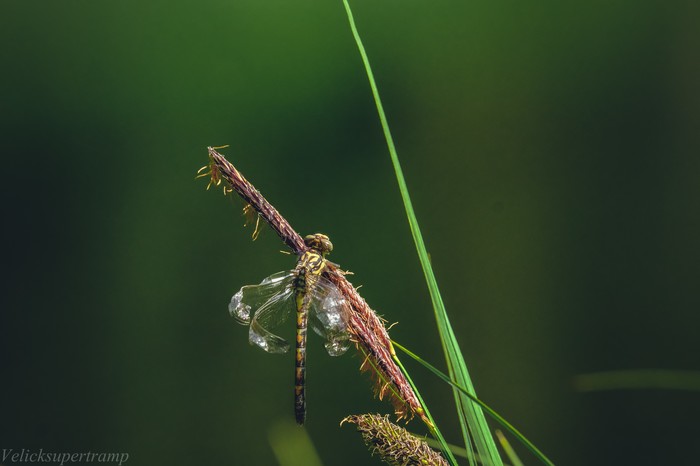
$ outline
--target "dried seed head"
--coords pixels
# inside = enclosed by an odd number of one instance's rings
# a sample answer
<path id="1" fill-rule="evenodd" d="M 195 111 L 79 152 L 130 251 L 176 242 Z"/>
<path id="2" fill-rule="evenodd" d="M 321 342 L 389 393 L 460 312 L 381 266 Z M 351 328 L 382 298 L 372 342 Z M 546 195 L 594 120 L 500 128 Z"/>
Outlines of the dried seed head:
<path id="1" fill-rule="evenodd" d="M 424 411 L 410 384 L 394 360 L 395 353 L 383 321 L 369 306 L 352 285 L 345 277 L 345 273 L 335 265 L 329 262 L 324 273 L 339 289 L 344 299 L 350 304 L 352 311 L 348 327 L 351 337 L 364 359 L 362 369 L 370 373 L 375 382 L 375 393 L 381 398 L 386 396 L 392 402 L 397 418 L 409 420 L 416 414 L 430 429 L 434 428 Z M 294 254 L 302 255 L 309 247 L 302 238 L 268 201 L 263 196 L 226 158 L 217 151 L 218 147 L 208 147 L 210 163 L 201 170 L 210 169 L 201 176 L 211 176 L 210 184 L 219 185 L 223 179 L 226 192 L 234 191 L 253 209 L 248 209 L 257 213 L 255 236 L 258 230 L 257 222 L 261 217 L 277 233 Z"/>
<path id="2" fill-rule="evenodd" d="M 433 428 L 410 384 L 393 359 L 395 354 L 383 320 L 371 309 L 353 286 L 333 264 L 328 265 L 328 277 L 339 289 L 354 311 L 351 316 L 348 327 L 352 339 L 363 358 L 363 362 L 360 368 L 362 372 L 367 372 L 373 380 L 375 395 L 381 399 L 387 398 L 392 404 L 398 419 L 410 420 L 416 414 L 429 428 Z"/>
<path id="3" fill-rule="evenodd" d="M 385 463 L 395 466 L 425 466 L 429 465 L 442 466 L 448 466 L 446 460 L 437 452 L 430 448 L 424 440 L 413 435 L 405 429 L 390 422 L 387 416 L 382 416 L 378 414 L 349 415 L 342 421 L 341 425 L 345 422 L 356 424 L 359 431 L 372 455 L 377 454 Z"/>
<path id="4" fill-rule="evenodd" d="M 209 182 L 206 189 L 208 190 L 212 185 L 217 186 L 221 185 L 222 180 L 221 173 L 219 170 L 211 153 L 211 149 L 214 148 L 210 148 L 209 159 L 209 163 L 198 170 L 197 175 L 195 179 L 206 177 L 209 177 Z M 224 187 L 224 194 L 230 192 L 230 188 Z"/>
<path id="5" fill-rule="evenodd" d="M 301 237 L 266 199 L 262 195 L 226 158 L 217 151 L 218 147 L 208 147 L 210 161 L 209 165 L 211 180 L 210 184 L 219 185 L 223 179 L 226 192 L 234 191 L 248 204 L 254 209 L 261 218 L 265 220 L 295 254 L 301 254 L 308 249 Z"/>
<path id="6" fill-rule="evenodd" d="M 260 232 L 260 214 L 253 208 L 251 204 L 246 204 L 243 209 L 243 215 L 245 219 L 244 227 L 256 223 L 253 231 L 252 236 L 253 242 L 257 239 Z M 223 189 L 226 190 L 226 188 Z"/>

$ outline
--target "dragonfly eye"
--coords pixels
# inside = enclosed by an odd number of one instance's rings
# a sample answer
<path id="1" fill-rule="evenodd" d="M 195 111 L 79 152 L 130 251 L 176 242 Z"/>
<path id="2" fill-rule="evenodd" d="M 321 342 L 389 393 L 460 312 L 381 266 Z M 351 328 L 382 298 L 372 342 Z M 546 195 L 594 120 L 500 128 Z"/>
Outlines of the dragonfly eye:
<path id="1" fill-rule="evenodd" d="M 318 251 L 323 254 L 329 253 L 333 250 L 333 246 L 330 240 L 326 235 L 319 233 L 311 235 L 307 235 L 304 239 L 305 244 L 310 248 L 314 249 Z"/>

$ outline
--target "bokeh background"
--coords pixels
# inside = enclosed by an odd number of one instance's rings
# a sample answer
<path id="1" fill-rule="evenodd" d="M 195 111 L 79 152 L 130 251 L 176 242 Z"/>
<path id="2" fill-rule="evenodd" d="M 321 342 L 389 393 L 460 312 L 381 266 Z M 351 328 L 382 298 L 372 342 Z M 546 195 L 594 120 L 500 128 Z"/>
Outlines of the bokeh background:
<path id="1" fill-rule="evenodd" d="M 392 336 L 440 367 L 444 367 L 429 300 L 364 72 L 340 1 L 0 1 L 0 105 L 4 250 L 1 302 L 0 448 L 130 453 L 129 464 L 278 465 L 270 442 L 292 418 L 293 355 L 272 356 L 248 345 L 245 330 L 227 315 L 227 300 L 240 287 L 295 264 L 269 228 L 254 243 L 242 226 L 241 203 L 192 179 L 206 161 L 206 145 L 231 144 L 224 152 L 302 234 L 325 231 L 336 245 L 331 259 L 352 271 L 365 299 L 394 326 Z M 700 95 L 698 5 L 690 1 L 486 2 L 353 1 L 352 5 L 378 81 L 415 207 L 451 319 L 479 394 L 560 465 L 696 464 L 700 393 L 696 390 L 654 389 L 583 391 L 573 382 L 578 375 L 607 370 L 700 370 L 700 245 Z M 350 413 L 390 412 L 390 405 L 372 399 L 356 354 L 332 360 L 312 335 L 309 350 L 309 417 L 306 429 L 324 465 L 374 464 L 352 427 L 338 428 L 339 420 Z M 408 360 L 410 369 L 449 441 L 460 442 L 449 388 Z M 537 462 L 517 446 L 526 465 Z"/>

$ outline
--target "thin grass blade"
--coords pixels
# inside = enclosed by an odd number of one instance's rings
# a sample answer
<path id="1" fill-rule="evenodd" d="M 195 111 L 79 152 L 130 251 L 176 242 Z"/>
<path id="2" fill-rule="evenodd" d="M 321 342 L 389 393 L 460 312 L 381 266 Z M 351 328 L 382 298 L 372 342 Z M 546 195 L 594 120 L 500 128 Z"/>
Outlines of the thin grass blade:
<path id="1" fill-rule="evenodd" d="M 545 456 L 542 452 L 519 431 L 504 418 L 489 406 L 475 396 L 468 392 L 466 388 L 457 384 L 453 381 L 445 374 L 403 346 L 392 340 L 394 347 L 402 351 L 422 365 L 445 382 L 449 384 L 456 390 L 476 404 L 489 414 L 491 417 L 513 435 L 544 464 L 548 466 L 554 466 L 551 460 Z"/>
<path id="2" fill-rule="evenodd" d="M 497 429 L 495 432 L 498 440 L 507 456 L 513 466 L 525 466 L 519 458 L 517 454 L 501 431 Z"/>
<path id="3" fill-rule="evenodd" d="M 451 466 L 456 466 L 457 462 L 452 451 L 438 427 L 427 406 L 410 376 L 400 360 L 395 354 L 394 359 L 397 364 L 406 377 L 406 378 L 411 386 L 432 425 L 430 427 L 431 435 L 433 435 L 437 440 L 443 453 Z M 467 457 L 470 461 L 473 460 L 473 452 L 471 457 L 467 451 Z"/>
<path id="4" fill-rule="evenodd" d="M 442 345 L 450 376 L 456 383 L 467 388 L 470 394 L 476 395 L 462 354 L 448 318 L 413 208 L 384 110 L 367 55 L 355 24 L 351 9 L 347 0 L 343 0 L 351 29 L 364 64 L 381 123 L 405 208 L 414 241 L 429 290 L 434 310 Z M 484 464 L 502 466 L 502 462 L 485 418 L 479 406 L 473 404 L 468 397 L 453 389 L 453 391 L 466 448 L 470 450 L 472 442 L 479 456 L 484 459 Z M 470 459 L 471 465 L 475 463 Z"/>
<path id="5" fill-rule="evenodd" d="M 700 391 L 700 371 L 682 371 L 659 369 L 638 369 L 632 370 L 608 371 L 575 375 L 573 381 L 574 388 L 578 391 L 583 392 L 617 390 L 627 390 L 644 389 Z"/>

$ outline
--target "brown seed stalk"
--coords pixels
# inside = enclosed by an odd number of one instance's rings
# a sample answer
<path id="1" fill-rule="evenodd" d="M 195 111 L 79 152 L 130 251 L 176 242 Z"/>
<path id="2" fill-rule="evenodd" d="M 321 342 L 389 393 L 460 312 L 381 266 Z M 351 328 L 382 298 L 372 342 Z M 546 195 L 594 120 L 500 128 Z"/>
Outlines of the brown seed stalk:
<path id="1" fill-rule="evenodd" d="M 353 341 L 363 357 L 361 370 L 369 372 L 375 380 L 375 393 L 381 399 L 387 396 L 392 403 L 398 419 L 410 420 L 416 414 L 432 429 L 432 424 L 426 416 L 410 384 L 393 359 L 396 355 L 384 323 L 359 294 L 356 289 L 345 277 L 345 273 L 329 261 L 325 274 L 338 288 L 352 309 L 349 330 Z M 223 179 L 225 183 L 224 193 L 236 191 L 244 200 L 280 237 L 285 244 L 297 255 L 303 254 L 307 249 L 302 238 L 270 203 L 264 197 L 230 162 L 213 147 L 208 147 L 210 164 L 202 169 L 209 169 L 199 176 L 210 176 L 210 185 L 220 185 Z"/>
<path id="2" fill-rule="evenodd" d="M 372 455 L 377 454 L 385 462 L 394 466 L 448 466 L 447 461 L 437 452 L 430 448 L 424 440 L 413 435 L 405 429 L 390 422 L 387 416 L 382 416 L 377 414 L 349 415 L 341 423 L 352 423 L 356 425 Z"/>

